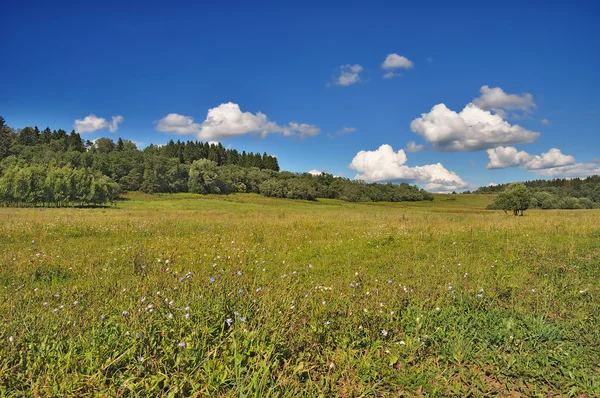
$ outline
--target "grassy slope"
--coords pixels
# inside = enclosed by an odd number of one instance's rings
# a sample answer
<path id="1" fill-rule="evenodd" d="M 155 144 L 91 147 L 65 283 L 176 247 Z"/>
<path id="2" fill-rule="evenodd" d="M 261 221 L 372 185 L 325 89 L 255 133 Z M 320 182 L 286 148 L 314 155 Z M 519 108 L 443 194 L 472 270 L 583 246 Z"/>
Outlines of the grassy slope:
<path id="1" fill-rule="evenodd" d="M 490 199 L 484 195 L 438 195 L 433 203 L 355 204 L 332 200 L 313 202 L 282 200 L 252 195 L 213 196 L 132 194 L 114 209 L 0 209 L 0 315 L 0 395 L 97 395 L 189 395 L 224 396 L 244 394 L 263 396 L 437 395 L 520 394 L 594 395 L 600 393 L 600 323 L 597 279 L 600 275 L 600 211 L 531 211 L 521 218 L 483 210 Z"/>

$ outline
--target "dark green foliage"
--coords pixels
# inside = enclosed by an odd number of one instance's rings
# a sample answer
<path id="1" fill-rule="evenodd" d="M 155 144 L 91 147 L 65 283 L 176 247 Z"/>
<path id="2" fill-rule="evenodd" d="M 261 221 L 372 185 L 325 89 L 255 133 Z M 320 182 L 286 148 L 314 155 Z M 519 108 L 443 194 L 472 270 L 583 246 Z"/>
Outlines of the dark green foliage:
<path id="1" fill-rule="evenodd" d="M 523 183 L 533 194 L 537 202 L 531 204 L 530 208 L 553 209 L 588 209 L 600 207 L 600 176 L 595 175 L 585 178 L 543 180 L 527 181 Z M 474 193 L 482 194 L 502 192 L 508 185 L 507 184 L 492 186 L 478 188 Z"/>
<path id="2" fill-rule="evenodd" d="M 39 164 L 23 166 L 17 164 L 7 169 L 0 179 L 0 203 L 15 206 L 33 206 L 60 207 L 64 206 L 99 205 L 109 202 L 113 202 L 118 196 L 119 186 L 108 177 L 99 173 L 92 173 L 82 168 L 74 169 L 69 166 L 58 167 L 54 165 L 47 166 Z"/>
<path id="3" fill-rule="evenodd" d="M 512 211 L 515 216 L 519 215 L 523 215 L 524 210 L 528 209 L 532 205 L 537 206 L 537 199 L 533 197 L 529 189 L 522 183 L 511 183 L 505 190 L 498 194 L 493 203 L 487 208 L 492 209 L 498 209 L 506 211 Z"/>
<path id="4" fill-rule="evenodd" d="M 281 172 L 276 156 L 228 149 L 221 145 L 190 141 L 184 142 L 171 140 L 164 146 L 151 145 L 140 151 L 133 142 L 119 138 L 116 143 L 110 138 L 100 138 L 93 142 L 82 140 L 78 133 L 46 129 L 41 132 L 36 128 L 25 127 L 16 135 L 0 119 L 0 176 L 4 181 L 4 194 L 0 196 L 0 202 L 13 205 L 36 205 L 59 206 L 93 203 L 97 204 L 113 200 L 118 191 L 142 191 L 148 193 L 164 193 L 191 192 L 205 194 L 258 193 L 267 196 L 294 199 L 315 200 L 319 198 L 329 198 L 357 202 L 433 200 L 433 195 L 416 187 L 405 184 L 368 184 L 326 174 L 316 176 L 306 173 Z M 67 183 L 65 175 L 71 176 Z"/>

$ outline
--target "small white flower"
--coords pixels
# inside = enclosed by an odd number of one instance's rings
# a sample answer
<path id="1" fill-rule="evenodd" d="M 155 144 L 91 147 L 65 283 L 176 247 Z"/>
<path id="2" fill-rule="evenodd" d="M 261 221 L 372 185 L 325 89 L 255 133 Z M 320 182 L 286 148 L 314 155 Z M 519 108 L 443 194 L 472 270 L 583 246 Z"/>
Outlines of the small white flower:
<path id="1" fill-rule="evenodd" d="M 388 334 L 388 331 L 384 329 L 381 331 L 381 333 L 385 338 Z"/>

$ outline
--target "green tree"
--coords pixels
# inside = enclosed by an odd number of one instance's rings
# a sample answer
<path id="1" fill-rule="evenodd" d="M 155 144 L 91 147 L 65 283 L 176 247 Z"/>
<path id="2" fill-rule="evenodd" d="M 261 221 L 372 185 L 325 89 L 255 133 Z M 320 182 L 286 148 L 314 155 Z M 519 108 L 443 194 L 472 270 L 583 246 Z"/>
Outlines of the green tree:
<path id="1" fill-rule="evenodd" d="M 515 216 L 519 215 L 523 215 L 524 210 L 528 209 L 531 204 L 532 195 L 529 189 L 522 183 L 512 183 L 502 192 L 495 197 L 495 207 L 507 211 L 512 211 Z"/>

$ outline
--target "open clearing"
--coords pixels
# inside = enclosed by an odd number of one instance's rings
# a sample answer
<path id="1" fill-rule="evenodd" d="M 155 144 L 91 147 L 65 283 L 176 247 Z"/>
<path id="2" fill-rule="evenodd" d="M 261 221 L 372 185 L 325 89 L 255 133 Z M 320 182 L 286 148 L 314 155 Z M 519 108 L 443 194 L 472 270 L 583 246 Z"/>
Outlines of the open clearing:
<path id="1" fill-rule="evenodd" d="M 266 198 L 256 195 L 207 196 L 130 194 L 114 208 L 88 209 L 0 209 L 0 396 L 325 396 L 532 396 L 536 395 L 589 396 L 600 395 L 600 210 L 527 211 L 523 218 L 484 209 L 491 199 L 484 195 L 439 195 L 434 202 L 353 204 L 329 199 L 310 202 Z"/>

